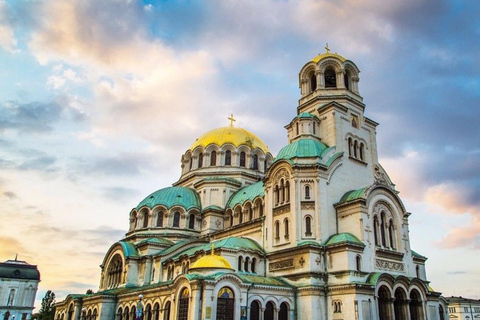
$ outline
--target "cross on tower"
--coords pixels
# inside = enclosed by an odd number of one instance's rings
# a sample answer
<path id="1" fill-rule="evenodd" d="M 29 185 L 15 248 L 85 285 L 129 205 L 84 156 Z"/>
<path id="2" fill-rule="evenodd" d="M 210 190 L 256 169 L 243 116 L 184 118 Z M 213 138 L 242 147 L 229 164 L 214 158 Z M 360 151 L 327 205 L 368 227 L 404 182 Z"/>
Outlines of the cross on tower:
<path id="1" fill-rule="evenodd" d="M 328 54 L 330 50 L 328 46 L 328 44 L 327 42 L 325 47 L 326 51 L 327 55 Z"/>
<path id="2" fill-rule="evenodd" d="M 230 127 L 233 127 L 233 122 L 237 121 L 233 118 L 233 114 L 230 114 L 232 115 L 228 118 L 230 121 Z"/>

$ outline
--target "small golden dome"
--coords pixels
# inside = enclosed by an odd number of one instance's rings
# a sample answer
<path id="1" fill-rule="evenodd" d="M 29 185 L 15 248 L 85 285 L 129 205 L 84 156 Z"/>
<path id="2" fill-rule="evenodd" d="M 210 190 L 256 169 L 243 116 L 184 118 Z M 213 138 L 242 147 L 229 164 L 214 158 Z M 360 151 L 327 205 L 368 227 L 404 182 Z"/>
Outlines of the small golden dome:
<path id="1" fill-rule="evenodd" d="M 229 126 L 231 127 L 221 127 L 210 131 L 204 134 L 195 141 L 189 149 L 193 151 L 196 147 L 201 146 L 206 147 L 211 144 L 215 144 L 221 147 L 223 145 L 229 143 L 233 144 L 237 148 L 242 145 L 246 145 L 252 149 L 258 148 L 267 153 L 268 149 L 267 145 L 258 137 L 254 134 L 245 129 Z"/>
<path id="2" fill-rule="evenodd" d="M 321 60 L 328 57 L 336 58 L 340 60 L 341 62 L 345 62 L 346 60 L 344 57 L 335 53 L 328 53 L 330 52 L 326 53 L 320 54 L 313 58 L 312 61 L 316 63 L 317 63 Z"/>
<path id="3" fill-rule="evenodd" d="M 211 255 L 206 255 L 201 258 L 194 263 L 193 264 L 189 269 L 191 270 L 198 269 L 227 269 L 234 270 L 230 264 L 226 259 L 221 256 L 220 256 L 213 254 L 209 254 Z"/>

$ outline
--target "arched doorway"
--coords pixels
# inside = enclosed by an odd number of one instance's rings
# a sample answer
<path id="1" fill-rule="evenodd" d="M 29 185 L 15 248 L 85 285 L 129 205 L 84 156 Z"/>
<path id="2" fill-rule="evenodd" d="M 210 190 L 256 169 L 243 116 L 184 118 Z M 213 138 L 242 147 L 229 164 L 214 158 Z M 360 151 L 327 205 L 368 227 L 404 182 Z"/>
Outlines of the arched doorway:
<path id="1" fill-rule="evenodd" d="M 278 315 L 278 320 L 288 320 L 288 307 L 287 303 L 283 302 L 280 306 L 280 309 Z"/>
<path id="2" fill-rule="evenodd" d="M 216 320 L 234 320 L 234 309 L 235 299 L 233 291 L 229 287 L 224 287 L 218 292 L 217 301 L 217 311 Z"/>
<path id="3" fill-rule="evenodd" d="M 178 320 L 187 320 L 188 318 L 189 297 L 189 289 L 187 288 L 183 288 L 181 292 L 179 300 L 178 315 Z"/>
<path id="4" fill-rule="evenodd" d="M 398 287 L 395 291 L 394 310 L 395 316 L 395 320 L 409 320 L 408 317 L 408 305 L 407 296 L 404 290 Z"/>
<path id="5" fill-rule="evenodd" d="M 260 303 L 257 301 L 253 301 L 250 306 L 250 320 L 260 320 Z"/>
<path id="6" fill-rule="evenodd" d="M 384 286 L 379 287 L 378 296 L 378 306 L 379 320 L 389 320 L 393 317 L 391 316 L 390 315 L 390 294 L 388 288 Z"/>
<path id="7" fill-rule="evenodd" d="M 423 313 L 423 308 L 421 296 L 419 292 L 415 289 L 413 289 L 410 293 L 410 319 L 413 320 L 424 320 Z"/>
<path id="8" fill-rule="evenodd" d="M 266 306 L 264 313 L 264 320 L 274 320 L 274 305 L 271 301 L 267 303 Z"/>
<path id="9" fill-rule="evenodd" d="M 445 320 L 444 309 L 442 305 L 439 305 L 439 319 L 441 320 Z"/>

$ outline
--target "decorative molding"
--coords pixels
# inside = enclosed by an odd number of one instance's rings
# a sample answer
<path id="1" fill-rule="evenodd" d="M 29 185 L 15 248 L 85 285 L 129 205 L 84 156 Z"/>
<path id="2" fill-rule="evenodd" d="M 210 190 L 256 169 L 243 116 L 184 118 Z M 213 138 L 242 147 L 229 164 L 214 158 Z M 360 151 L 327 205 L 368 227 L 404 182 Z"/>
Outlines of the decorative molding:
<path id="1" fill-rule="evenodd" d="M 382 269 L 395 271 L 399 271 L 403 272 L 405 271 L 405 267 L 403 263 L 399 263 L 385 260 L 379 259 L 375 259 L 375 264 L 377 268 Z"/>
<path id="2" fill-rule="evenodd" d="M 301 201 L 301 209 L 304 210 L 308 210 L 315 209 L 315 201 Z"/>
<path id="3" fill-rule="evenodd" d="M 289 259 L 288 259 L 275 262 L 271 262 L 269 265 L 269 271 L 274 271 L 286 269 L 294 268 L 294 262 L 293 258 Z"/>
<path id="4" fill-rule="evenodd" d="M 275 216 L 288 212 L 290 212 L 290 203 L 288 203 L 277 207 L 272 209 L 273 216 Z"/>

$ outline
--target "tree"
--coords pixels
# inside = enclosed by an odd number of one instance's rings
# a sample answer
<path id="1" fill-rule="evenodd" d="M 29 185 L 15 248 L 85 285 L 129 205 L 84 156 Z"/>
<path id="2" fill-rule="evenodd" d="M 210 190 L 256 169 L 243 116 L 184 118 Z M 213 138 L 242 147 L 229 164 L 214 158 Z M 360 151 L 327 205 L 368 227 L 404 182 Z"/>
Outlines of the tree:
<path id="1" fill-rule="evenodd" d="M 38 320 L 54 320 L 55 312 L 55 295 L 54 291 L 48 290 L 45 295 L 42 299 L 41 307 L 38 314 Z"/>
<path id="2" fill-rule="evenodd" d="M 87 295 L 89 295 L 94 293 L 92 289 L 88 289 L 86 292 Z"/>

